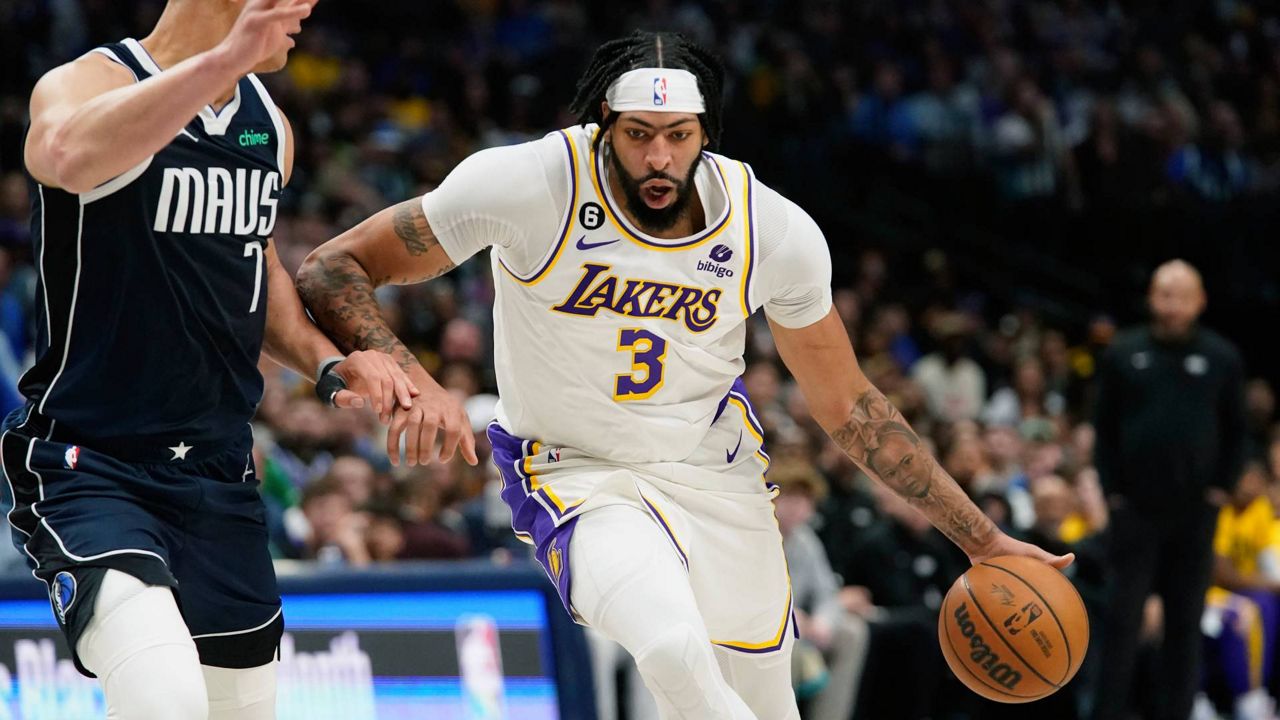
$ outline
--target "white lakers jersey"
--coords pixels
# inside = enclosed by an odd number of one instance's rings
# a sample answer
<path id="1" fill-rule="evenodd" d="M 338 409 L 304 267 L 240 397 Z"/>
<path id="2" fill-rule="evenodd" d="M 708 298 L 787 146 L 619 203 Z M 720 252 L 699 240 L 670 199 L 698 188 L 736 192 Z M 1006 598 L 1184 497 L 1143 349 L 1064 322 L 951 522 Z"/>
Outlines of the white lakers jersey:
<path id="1" fill-rule="evenodd" d="M 744 164 L 705 152 L 702 158 L 725 200 L 719 217 L 708 218 L 705 230 L 681 240 L 659 240 L 630 225 L 606 187 L 603 154 L 593 150 L 594 127 L 561 130 L 567 161 L 571 161 L 571 200 L 556 240 L 544 262 L 534 272 L 521 275 L 507 268 L 500 247 L 491 255 L 495 270 L 495 358 L 501 402 L 498 420 L 515 435 L 575 448 L 602 458 L 627 461 L 683 460 L 698 446 L 721 401 L 743 369 L 744 321 L 751 311 L 750 290 L 754 251 L 750 169 Z"/>
<path id="2" fill-rule="evenodd" d="M 518 152 L 538 152 L 553 195 L 566 193 L 552 234 L 546 218 L 530 211 L 524 219 L 477 217 L 476 200 L 461 194 L 453 174 L 466 174 L 463 163 L 437 191 L 423 198 L 428 220 L 451 258 L 460 262 L 481 243 L 494 246 L 491 258 L 495 279 L 495 362 L 500 398 L 497 421 L 514 436 L 536 440 L 543 446 L 570 448 L 599 459 L 626 462 L 684 461 L 695 453 L 715 420 L 723 414 L 744 366 L 745 320 L 766 297 L 758 298 L 759 249 L 757 196 L 761 189 L 747 164 L 704 151 L 695 183 L 707 213 L 705 229 L 690 237 L 672 240 L 650 237 L 628 221 L 606 182 L 607 158 L 594 147 L 595 125 L 568 128 L 526 145 L 485 151 L 474 157 L 500 153 L 510 168 L 520 164 Z M 478 186 L 481 178 L 471 173 L 469 191 L 487 196 L 491 205 L 521 204 L 545 210 L 548 190 L 534 188 L 542 174 L 525 183 L 492 176 L 514 199 Z M 828 261 L 824 244 L 819 246 L 826 272 L 814 272 L 813 282 L 824 288 L 805 323 L 816 320 L 830 308 Z M 471 224 L 489 235 L 477 242 L 463 237 Z M 548 237 L 523 237 L 531 226 Z M 550 165 L 552 152 L 560 152 L 560 169 Z M 490 158 L 489 175 L 497 168 Z"/>

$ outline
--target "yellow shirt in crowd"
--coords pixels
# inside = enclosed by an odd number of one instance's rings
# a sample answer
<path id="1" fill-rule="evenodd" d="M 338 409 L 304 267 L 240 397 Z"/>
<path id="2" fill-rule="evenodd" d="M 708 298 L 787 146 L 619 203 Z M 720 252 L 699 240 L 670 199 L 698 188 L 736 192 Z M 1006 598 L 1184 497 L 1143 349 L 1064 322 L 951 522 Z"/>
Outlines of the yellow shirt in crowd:
<path id="1" fill-rule="evenodd" d="M 1273 507 L 1266 496 L 1260 496 L 1242 510 L 1238 510 L 1232 505 L 1226 505 L 1220 510 L 1213 544 L 1215 555 L 1227 558 L 1241 575 L 1249 576 L 1259 573 L 1259 555 L 1266 548 L 1275 546 L 1274 542 L 1278 537 L 1277 521 Z"/>

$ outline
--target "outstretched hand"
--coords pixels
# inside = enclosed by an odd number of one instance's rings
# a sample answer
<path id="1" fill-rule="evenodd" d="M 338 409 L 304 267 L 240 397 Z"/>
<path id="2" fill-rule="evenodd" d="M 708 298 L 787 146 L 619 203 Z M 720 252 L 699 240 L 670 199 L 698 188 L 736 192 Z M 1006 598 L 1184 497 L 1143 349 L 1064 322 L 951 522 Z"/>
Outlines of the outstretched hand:
<path id="1" fill-rule="evenodd" d="M 355 351 L 333 367 L 329 370 L 341 376 L 347 387 L 334 395 L 333 404 L 340 408 L 360 408 L 368 405 L 372 407 L 384 425 L 390 424 L 395 408 L 411 409 L 413 405 L 413 398 L 420 393 L 418 388 L 390 355 L 379 351 Z"/>
<path id="2" fill-rule="evenodd" d="M 1009 555 L 1029 557 L 1046 563 L 1061 571 L 1071 565 L 1075 558 L 1074 552 L 1063 555 L 1054 555 L 1035 545 L 1017 540 L 1002 532 L 979 553 L 970 555 L 971 563 L 975 565 L 983 561 L 996 557 Z"/>
<path id="3" fill-rule="evenodd" d="M 293 35 L 300 33 L 302 20 L 309 16 L 317 0 L 248 0 L 231 31 L 219 46 L 220 50 L 246 74 L 259 65 L 294 47 Z"/>
<path id="4" fill-rule="evenodd" d="M 458 451 L 469 465 L 479 464 L 475 449 L 475 440 L 469 419 L 461 400 L 431 380 L 429 386 L 415 396 L 410 407 L 396 406 L 388 428 L 387 443 L 388 456 L 393 465 L 400 464 L 400 440 L 403 435 L 405 460 L 409 466 L 424 465 L 433 461 L 448 462 Z M 435 450 L 439 435 L 439 452 Z"/>

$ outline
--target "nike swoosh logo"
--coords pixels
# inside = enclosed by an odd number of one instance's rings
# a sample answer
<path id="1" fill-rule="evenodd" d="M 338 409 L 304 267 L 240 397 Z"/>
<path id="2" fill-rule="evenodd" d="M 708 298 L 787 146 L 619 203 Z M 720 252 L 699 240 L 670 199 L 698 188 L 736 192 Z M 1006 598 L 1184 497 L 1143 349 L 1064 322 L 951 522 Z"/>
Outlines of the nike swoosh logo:
<path id="1" fill-rule="evenodd" d="M 741 446 L 742 435 L 742 431 L 740 430 L 737 444 L 731 454 L 727 449 L 726 452 L 726 463 L 731 464 L 736 457 Z"/>
<path id="2" fill-rule="evenodd" d="M 199 139 L 184 128 L 179 131 L 180 135 L 185 135 L 193 141 L 198 143 Z"/>
<path id="3" fill-rule="evenodd" d="M 578 238 L 576 244 L 577 249 L 584 251 L 612 244 L 620 241 L 620 239 L 616 239 L 608 241 L 592 243 L 586 243 L 585 235 Z"/>

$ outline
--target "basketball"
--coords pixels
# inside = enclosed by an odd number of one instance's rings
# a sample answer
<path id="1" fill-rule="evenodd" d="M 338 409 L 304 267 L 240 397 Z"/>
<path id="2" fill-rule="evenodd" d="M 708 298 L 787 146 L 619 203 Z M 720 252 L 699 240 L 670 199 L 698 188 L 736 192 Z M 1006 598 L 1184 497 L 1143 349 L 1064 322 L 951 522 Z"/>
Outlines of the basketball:
<path id="1" fill-rule="evenodd" d="M 1087 651 L 1089 638 L 1088 616 L 1078 591 L 1062 573 L 1049 565 L 1027 557 L 1004 556 L 981 562 L 957 578 L 944 599 L 939 620 L 939 637 L 944 657 L 953 673 L 971 690 L 991 700 L 1006 703 L 1025 703 L 1045 697 L 1064 687 L 1077 672 Z"/>

